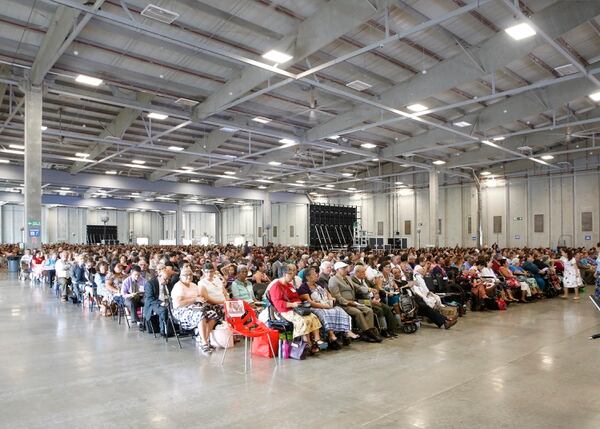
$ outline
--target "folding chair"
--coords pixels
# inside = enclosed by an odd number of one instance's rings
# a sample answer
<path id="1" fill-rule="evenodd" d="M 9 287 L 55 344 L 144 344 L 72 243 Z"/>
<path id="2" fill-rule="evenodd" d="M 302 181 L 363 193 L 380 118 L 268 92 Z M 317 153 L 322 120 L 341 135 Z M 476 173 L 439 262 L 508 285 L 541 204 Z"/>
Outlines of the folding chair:
<path id="1" fill-rule="evenodd" d="M 248 341 L 251 344 L 253 338 L 257 338 L 267 335 L 267 338 L 271 352 L 275 361 L 275 365 L 278 366 L 276 357 L 269 333 L 271 329 L 259 320 L 255 312 L 245 300 L 231 300 L 230 303 L 234 303 L 238 306 L 242 307 L 244 312 L 242 315 L 235 315 L 230 313 L 226 302 L 224 306 L 225 317 L 230 326 L 231 332 L 227 342 L 229 342 L 232 336 L 236 334 L 244 337 L 244 373 L 247 373 L 247 365 L 249 352 Z M 227 349 L 225 347 L 221 361 L 221 366 L 223 365 Z"/>

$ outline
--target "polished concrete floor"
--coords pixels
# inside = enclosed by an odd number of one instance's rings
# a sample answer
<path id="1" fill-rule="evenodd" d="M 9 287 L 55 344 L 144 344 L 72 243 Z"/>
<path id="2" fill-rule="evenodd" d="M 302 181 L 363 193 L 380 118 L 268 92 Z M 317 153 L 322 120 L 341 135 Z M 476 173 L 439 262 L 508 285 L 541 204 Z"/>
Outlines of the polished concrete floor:
<path id="1" fill-rule="evenodd" d="M 0 428 L 92 428 L 293 427 L 486 428 L 600 428 L 600 340 L 590 341 L 587 336 L 600 330 L 600 315 L 586 297 L 579 302 L 556 300 L 510 307 L 507 312 L 470 313 L 448 332 L 425 325 L 419 332 L 376 345 L 355 343 L 344 351 L 326 353 L 302 362 L 289 360 L 276 369 L 274 362 L 257 357 L 249 374 L 243 374 L 243 348 L 239 346 L 228 354 L 224 367 L 219 366 L 220 353 L 204 358 L 187 338 L 181 351 L 174 342 L 157 339 L 70 304 L 60 303 L 50 291 L 24 284 L 2 272 L 0 279 Z"/>

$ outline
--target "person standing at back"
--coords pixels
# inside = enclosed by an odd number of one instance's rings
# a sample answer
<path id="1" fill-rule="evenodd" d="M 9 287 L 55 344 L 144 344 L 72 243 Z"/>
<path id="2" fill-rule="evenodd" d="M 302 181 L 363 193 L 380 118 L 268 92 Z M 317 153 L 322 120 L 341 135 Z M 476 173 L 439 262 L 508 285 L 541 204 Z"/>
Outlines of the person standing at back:
<path id="1" fill-rule="evenodd" d="M 57 279 L 61 289 L 61 294 L 64 301 L 68 301 L 68 299 L 70 292 L 69 284 L 71 267 L 70 261 L 68 259 L 68 253 L 64 251 L 60 253 L 60 259 L 57 260 L 55 264 L 55 270 Z"/>

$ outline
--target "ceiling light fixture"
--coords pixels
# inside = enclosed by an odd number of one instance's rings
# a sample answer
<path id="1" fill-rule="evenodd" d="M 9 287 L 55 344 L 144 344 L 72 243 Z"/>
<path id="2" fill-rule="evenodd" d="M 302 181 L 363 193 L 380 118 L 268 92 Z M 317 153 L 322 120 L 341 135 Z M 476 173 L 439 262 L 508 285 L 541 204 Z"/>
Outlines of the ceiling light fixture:
<path id="1" fill-rule="evenodd" d="M 24 155 L 25 153 L 23 151 L 7 149 L 3 149 L 2 152 L 7 153 L 19 155 Z"/>
<path id="2" fill-rule="evenodd" d="M 506 33 L 515 40 L 520 40 L 536 35 L 536 31 L 527 23 L 521 23 L 516 25 L 515 25 L 505 29 Z"/>
<path id="3" fill-rule="evenodd" d="M 229 133 L 234 133 L 240 130 L 238 128 L 223 126 L 225 127 L 221 127 L 220 130 Z"/>
<path id="4" fill-rule="evenodd" d="M 168 118 L 169 117 L 168 115 L 155 112 L 151 112 L 147 114 L 148 119 L 149 118 L 159 120 L 164 120 Z"/>
<path id="5" fill-rule="evenodd" d="M 343 172 L 345 173 L 340 173 L 344 176 L 346 177 L 350 177 L 354 174 L 347 172 Z"/>
<path id="6" fill-rule="evenodd" d="M 483 171 L 479 174 L 482 176 L 490 176 L 491 174 L 491 172 L 489 171 Z"/>
<path id="7" fill-rule="evenodd" d="M 147 161 L 135 159 L 130 162 L 137 165 L 144 165 L 146 162 Z"/>
<path id="8" fill-rule="evenodd" d="M 414 112 L 421 112 L 429 109 L 428 108 L 428 107 L 424 105 L 417 103 L 415 104 L 414 104 L 407 106 L 408 109 Z"/>
<path id="9" fill-rule="evenodd" d="M 296 141 L 292 139 L 287 138 L 283 138 L 279 140 L 279 143 L 285 144 L 287 145 L 291 145 L 296 144 Z"/>
<path id="10" fill-rule="evenodd" d="M 173 151 L 180 152 L 178 151 L 183 151 L 184 149 L 183 147 L 175 146 L 170 146 L 169 145 L 168 150 Z"/>
<path id="11" fill-rule="evenodd" d="M 42 131 L 45 131 L 49 128 L 46 126 L 42 125 L 41 128 Z"/>
<path id="12" fill-rule="evenodd" d="M 354 191 L 357 189 L 354 187 L 349 187 L 348 190 L 350 191 Z"/>
<path id="13" fill-rule="evenodd" d="M 103 83 L 103 79 L 96 78 L 89 76 L 81 74 L 75 78 L 75 82 L 81 83 L 83 84 L 97 87 Z"/>
<path id="14" fill-rule="evenodd" d="M 495 137 L 491 140 L 496 141 L 501 141 L 505 140 L 505 137 L 501 136 L 497 137 Z"/>
<path id="15" fill-rule="evenodd" d="M 194 168 L 190 166 L 182 166 L 181 169 L 186 170 L 193 170 Z"/>
<path id="16" fill-rule="evenodd" d="M 446 161 L 440 160 L 437 160 L 433 161 L 433 164 L 438 165 L 442 165 L 446 163 Z"/>
<path id="17" fill-rule="evenodd" d="M 332 184 L 327 184 L 326 187 L 329 188 L 333 188 L 336 186 Z"/>
<path id="18" fill-rule="evenodd" d="M 398 181 L 394 183 L 397 185 L 402 185 L 403 183 L 404 182 Z"/>
<path id="19" fill-rule="evenodd" d="M 113 170 L 112 170 L 105 171 L 105 174 L 108 175 L 116 175 L 117 173 L 117 171 Z"/>
<path id="20" fill-rule="evenodd" d="M 589 98 L 596 102 L 600 101 L 600 91 L 598 92 L 596 92 L 589 95 Z"/>
<path id="21" fill-rule="evenodd" d="M 15 144 L 11 144 L 10 143 L 9 148 L 23 150 L 25 149 L 25 146 L 23 145 Z"/>
<path id="22" fill-rule="evenodd" d="M 461 121 L 454 123 L 455 126 L 460 127 L 467 127 L 472 125 L 471 123 L 464 121 Z"/>
<path id="23" fill-rule="evenodd" d="M 265 190 L 263 189 L 267 189 L 267 187 L 263 185 L 261 185 L 257 187 L 259 188 L 257 189 Z"/>
<path id="24" fill-rule="evenodd" d="M 268 164 L 272 166 L 279 166 L 283 163 L 276 161 L 270 161 Z"/>
<path id="25" fill-rule="evenodd" d="M 198 179 L 190 179 L 189 181 L 192 183 L 198 183 L 201 181 Z"/>
<path id="26" fill-rule="evenodd" d="M 10 163 L 10 160 L 6 159 L 0 159 L 0 164 L 6 164 Z"/>
<path id="27" fill-rule="evenodd" d="M 262 55 L 262 59 L 263 58 L 278 64 L 282 64 L 288 62 L 294 57 L 290 55 L 280 51 L 273 49 L 269 50 L 269 51 Z"/>
<path id="28" fill-rule="evenodd" d="M 360 145 L 362 146 L 361 147 L 365 148 L 366 149 L 371 149 L 376 147 L 378 146 L 372 143 L 364 143 Z"/>
<path id="29" fill-rule="evenodd" d="M 331 139 L 336 140 L 340 138 L 340 135 L 331 135 L 333 136 L 329 136 L 328 139 Z"/>
<path id="30" fill-rule="evenodd" d="M 372 161 L 374 162 L 378 162 L 379 160 L 379 158 L 373 158 Z"/>
<path id="31" fill-rule="evenodd" d="M 544 160 L 550 160 L 554 159 L 554 156 L 552 155 L 545 155 L 541 156 L 541 159 Z"/>
<path id="32" fill-rule="evenodd" d="M 88 153 L 83 153 L 79 152 L 74 155 L 77 157 L 86 158 L 90 156 L 90 154 Z"/>
<path id="33" fill-rule="evenodd" d="M 258 116 L 254 118 L 253 117 L 252 121 L 257 122 L 262 124 L 266 124 L 272 121 L 271 120 L 271 119 L 264 117 Z"/>
<path id="34" fill-rule="evenodd" d="M 236 172 L 234 171 L 225 171 L 224 173 L 225 175 L 229 175 L 231 176 L 236 174 Z"/>

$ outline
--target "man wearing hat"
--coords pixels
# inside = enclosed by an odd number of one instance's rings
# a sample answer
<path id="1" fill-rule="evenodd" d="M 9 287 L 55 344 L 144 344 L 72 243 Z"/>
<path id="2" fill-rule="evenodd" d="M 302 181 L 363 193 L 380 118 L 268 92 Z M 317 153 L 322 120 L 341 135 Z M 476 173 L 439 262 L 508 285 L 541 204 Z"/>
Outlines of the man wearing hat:
<path id="1" fill-rule="evenodd" d="M 330 278 L 328 284 L 329 291 L 335 299 L 337 304 L 343 308 L 353 319 L 358 327 L 361 331 L 360 339 L 369 342 L 381 342 L 382 338 L 375 327 L 373 310 L 369 307 L 358 302 L 356 298 L 355 287 L 347 276 L 347 271 L 348 265 L 343 262 L 336 262 L 333 267 L 335 271 L 335 275 Z"/>

